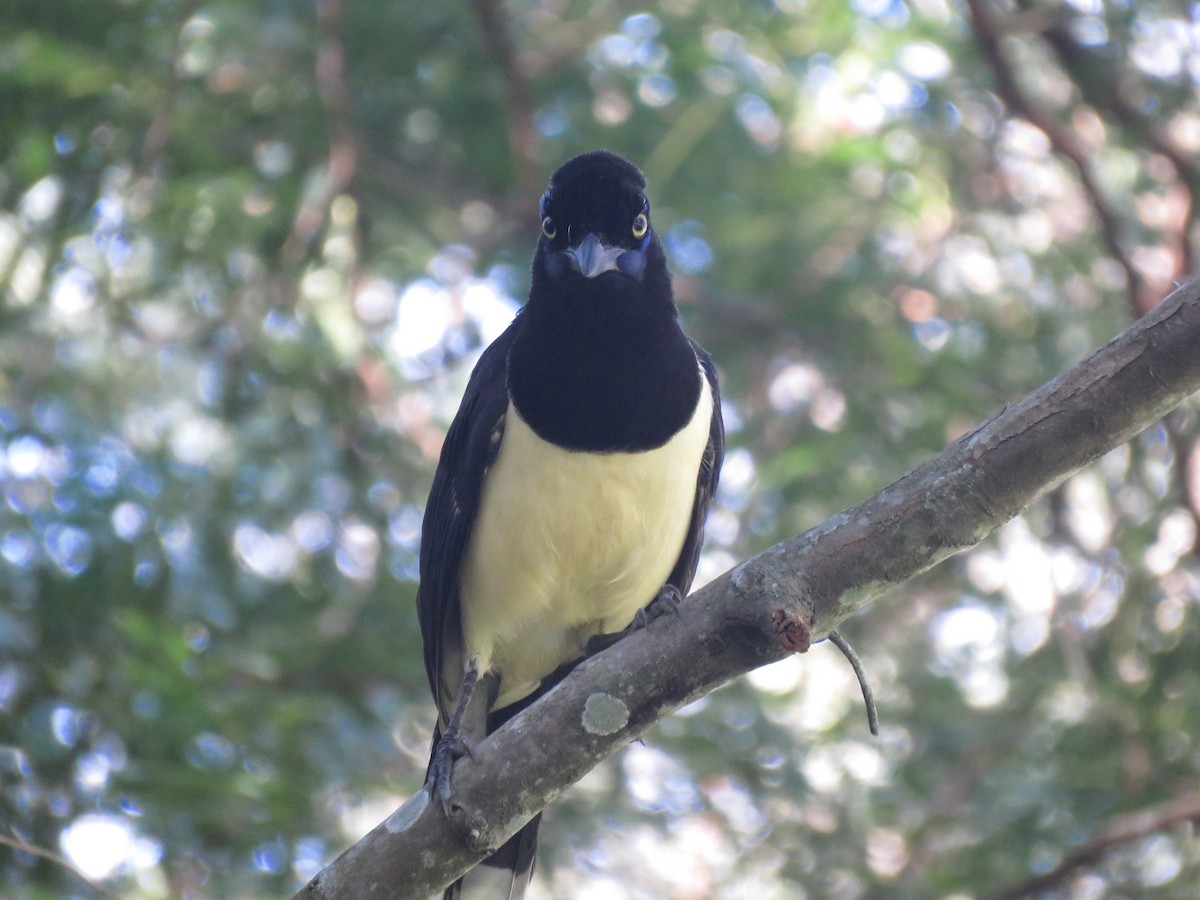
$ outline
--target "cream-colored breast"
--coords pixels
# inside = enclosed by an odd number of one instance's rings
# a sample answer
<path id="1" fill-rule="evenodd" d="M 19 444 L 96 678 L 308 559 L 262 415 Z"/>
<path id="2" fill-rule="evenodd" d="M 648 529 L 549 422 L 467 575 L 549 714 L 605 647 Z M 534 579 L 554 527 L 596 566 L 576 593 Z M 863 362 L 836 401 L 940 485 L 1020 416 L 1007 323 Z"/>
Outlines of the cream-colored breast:
<path id="1" fill-rule="evenodd" d="M 700 463 L 708 439 L 713 401 L 707 380 L 702 377 L 702 393 L 690 423 L 663 446 L 647 452 L 595 454 L 565 450 L 538 437 L 510 404 L 501 449 L 485 481 L 480 510 L 465 557 L 460 596 L 467 656 L 478 656 L 482 671 L 498 671 L 502 679 L 497 708 L 522 698 L 560 664 L 579 657 L 590 636 L 623 630 L 664 584 L 680 555 L 690 523 Z"/>

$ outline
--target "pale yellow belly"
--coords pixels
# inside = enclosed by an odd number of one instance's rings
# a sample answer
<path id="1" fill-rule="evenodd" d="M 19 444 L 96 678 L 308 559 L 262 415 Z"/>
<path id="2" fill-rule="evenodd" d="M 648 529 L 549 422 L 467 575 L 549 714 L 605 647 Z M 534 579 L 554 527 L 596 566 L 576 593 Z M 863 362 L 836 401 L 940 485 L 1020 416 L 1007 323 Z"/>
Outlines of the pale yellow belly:
<path id="1" fill-rule="evenodd" d="M 643 453 L 594 454 L 566 451 L 538 438 L 510 404 L 501 449 L 485 483 L 479 515 L 465 556 L 461 590 L 466 655 L 479 657 L 481 671 L 496 671 L 502 676 L 497 708 L 515 701 L 533 691 L 540 680 L 563 663 L 579 657 L 590 636 L 623 630 L 664 584 L 679 557 L 691 519 L 699 467 L 708 437 L 713 400 L 706 380 L 693 420 L 663 447 Z"/>

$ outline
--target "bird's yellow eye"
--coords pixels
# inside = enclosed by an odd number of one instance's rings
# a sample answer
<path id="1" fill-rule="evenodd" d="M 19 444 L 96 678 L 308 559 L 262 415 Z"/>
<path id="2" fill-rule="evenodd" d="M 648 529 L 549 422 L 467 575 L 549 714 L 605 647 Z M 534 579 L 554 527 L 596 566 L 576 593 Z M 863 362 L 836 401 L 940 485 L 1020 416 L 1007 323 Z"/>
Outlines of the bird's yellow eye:
<path id="1" fill-rule="evenodd" d="M 548 239 L 552 240 L 556 237 L 557 231 L 555 224 L 552 218 L 548 216 L 543 218 L 541 225 L 543 235 Z"/>
<path id="2" fill-rule="evenodd" d="M 635 217 L 632 224 L 632 234 L 635 239 L 641 239 L 646 235 L 649 225 L 647 216 L 643 213 L 638 213 Z"/>

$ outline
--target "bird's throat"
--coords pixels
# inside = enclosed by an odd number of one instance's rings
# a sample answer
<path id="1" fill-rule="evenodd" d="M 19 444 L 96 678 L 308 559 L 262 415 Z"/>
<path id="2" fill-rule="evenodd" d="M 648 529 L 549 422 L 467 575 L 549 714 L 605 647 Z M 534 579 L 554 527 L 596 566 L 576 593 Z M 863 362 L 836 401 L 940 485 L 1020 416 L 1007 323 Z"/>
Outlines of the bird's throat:
<path id="1" fill-rule="evenodd" d="M 694 350 L 672 314 L 638 322 L 634 329 L 619 317 L 580 328 L 578 323 L 557 323 L 530 316 L 511 351 L 508 372 L 510 396 L 523 418 L 540 437 L 567 449 L 595 452 L 639 451 L 661 446 L 689 422 L 700 396 L 702 376 Z"/>

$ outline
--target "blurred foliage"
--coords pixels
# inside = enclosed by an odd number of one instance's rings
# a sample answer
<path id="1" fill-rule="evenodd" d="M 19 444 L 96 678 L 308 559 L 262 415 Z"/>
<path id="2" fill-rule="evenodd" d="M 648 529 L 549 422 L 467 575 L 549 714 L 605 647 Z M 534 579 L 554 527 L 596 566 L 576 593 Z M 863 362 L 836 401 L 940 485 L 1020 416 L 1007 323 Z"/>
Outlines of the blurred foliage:
<path id="1" fill-rule="evenodd" d="M 685 321 L 721 366 L 732 446 L 701 577 L 865 497 L 972 425 L 1082 357 L 1195 269 L 1200 168 L 1200 15 L 1193 3 L 906 0 L 716 2 L 348 3 L 8 0 L 0 10 L 0 767 L 0 891 L 13 898 L 95 895 L 47 850 L 123 897 L 285 897 L 420 785 L 432 722 L 413 607 L 420 514 L 442 436 L 476 353 L 505 326 L 525 292 L 542 182 L 563 158 L 602 145 L 644 166 Z M 1061 878 L 1048 896 L 1186 898 L 1200 879 L 1200 845 L 1186 819 L 1159 816 L 1163 804 L 1200 797 L 1197 404 L 1068 480 L 979 548 L 908 585 L 847 626 L 876 682 L 883 738 L 870 740 L 848 666 L 824 644 L 692 704 L 574 788 L 548 812 L 537 896 L 582 898 L 984 897 L 1054 869 L 1126 815 L 1146 810 L 1150 826 Z"/>

